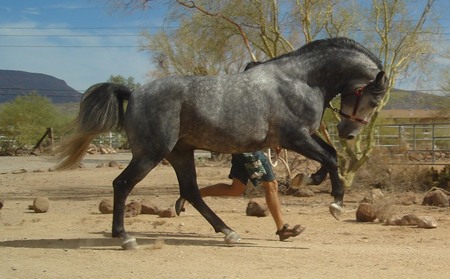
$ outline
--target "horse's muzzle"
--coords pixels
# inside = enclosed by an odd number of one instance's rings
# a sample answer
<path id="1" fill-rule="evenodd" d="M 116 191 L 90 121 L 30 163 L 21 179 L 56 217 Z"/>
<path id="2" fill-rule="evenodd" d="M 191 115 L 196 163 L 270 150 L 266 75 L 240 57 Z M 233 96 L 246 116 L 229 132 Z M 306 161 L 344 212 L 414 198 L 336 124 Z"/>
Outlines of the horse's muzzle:
<path id="1" fill-rule="evenodd" d="M 339 137 L 348 140 L 352 140 L 357 136 L 359 132 L 361 127 L 360 126 L 361 124 L 353 122 L 344 121 L 344 123 L 339 123 L 337 127 L 338 131 Z"/>

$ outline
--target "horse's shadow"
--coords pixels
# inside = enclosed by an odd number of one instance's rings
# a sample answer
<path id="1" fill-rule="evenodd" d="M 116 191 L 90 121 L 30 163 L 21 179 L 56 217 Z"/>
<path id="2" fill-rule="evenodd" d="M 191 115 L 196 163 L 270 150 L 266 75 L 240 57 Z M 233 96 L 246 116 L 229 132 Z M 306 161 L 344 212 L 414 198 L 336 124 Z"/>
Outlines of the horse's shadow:
<path id="1" fill-rule="evenodd" d="M 12 240 L 0 241 L 0 247 L 30 248 L 59 249 L 78 249 L 101 250 L 121 250 L 121 240 L 116 238 L 111 238 L 110 234 L 106 234 L 102 232 L 95 232 L 91 234 L 101 234 L 105 237 L 54 239 L 30 239 Z M 133 233 L 139 245 L 152 248 L 161 245 L 190 246 L 230 247 L 221 237 L 216 237 L 204 236 L 196 234 L 178 233 Z M 233 246 L 244 247 L 276 248 L 285 249 L 308 249 L 304 247 L 287 247 L 283 245 L 279 246 L 267 245 L 263 245 L 251 242 L 247 239 L 246 241 L 242 241 Z"/>

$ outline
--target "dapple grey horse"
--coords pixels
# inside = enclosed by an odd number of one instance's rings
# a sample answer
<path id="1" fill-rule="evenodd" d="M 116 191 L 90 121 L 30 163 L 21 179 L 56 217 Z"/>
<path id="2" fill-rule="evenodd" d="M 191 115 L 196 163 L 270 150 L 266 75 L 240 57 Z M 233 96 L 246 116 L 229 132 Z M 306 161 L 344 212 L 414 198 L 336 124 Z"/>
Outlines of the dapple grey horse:
<path id="1" fill-rule="evenodd" d="M 331 213 L 338 218 L 342 210 L 344 191 L 338 173 L 336 151 L 315 134 L 319 126 L 325 109 L 336 95 L 341 94 L 341 120 L 338 126 L 339 136 L 351 140 L 368 120 L 386 92 L 389 83 L 379 59 L 359 43 L 347 38 L 335 38 L 311 42 L 297 50 L 264 62 L 246 71 L 234 74 L 214 76 L 172 76 L 155 80 L 143 86 L 133 93 L 124 86 L 108 83 L 95 84 L 87 90 L 81 102 L 74 135 L 60 146 L 61 163 L 56 168 L 63 169 L 75 167 L 82 159 L 90 143 L 98 134 L 123 127 L 127 136 L 132 155 L 130 163 L 113 182 L 114 194 L 112 237 L 121 237 L 124 249 L 137 248 L 136 240 L 127 234 L 124 225 L 124 209 L 127 197 L 135 185 L 145 177 L 163 158 L 167 159 L 175 170 L 179 183 L 180 195 L 193 205 L 212 226 L 216 232 L 223 232 L 226 243 L 234 243 L 240 240 L 239 235 L 230 228 L 209 208 L 200 195 L 197 183 L 194 159 L 194 150 L 199 149 L 225 153 L 239 153 L 260 150 L 271 147 L 280 147 L 294 151 L 321 163 L 322 167 L 319 171 L 322 181 L 328 172 L 331 180 L 333 201 L 330 206 Z M 128 100 L 126 111 L 123 103 Z"/>

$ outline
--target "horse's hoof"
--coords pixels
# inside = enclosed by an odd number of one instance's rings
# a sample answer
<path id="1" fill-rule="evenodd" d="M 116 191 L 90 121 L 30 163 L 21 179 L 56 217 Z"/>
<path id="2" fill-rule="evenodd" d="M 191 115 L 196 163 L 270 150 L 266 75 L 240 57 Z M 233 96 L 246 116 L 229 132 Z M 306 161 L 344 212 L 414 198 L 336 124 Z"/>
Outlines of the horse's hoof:
<path id="1" fill-rule="evenodd" d="M 299 174 L 297 174 L 292 181 L 291 184 L 292 187 L 298 187 L 310 185 L 314 182 L 313 181 L 311 177 L 305 174 L 301 173 Z"/>
<path id="2" fill-rule="evenodd" d="M 226 235 L 224 239 L 226 243 L 231 245 L 240 242 L 241 238 L 236 232 L 232 231 Z"/>
<path id="3" fill-rule="evenodd" d="M 121 244 L 122 249 L 127 250 L 134 250 L 139 248 L 139 247 L 135 238 L 133 237 L 127 237 L 122 240 L 122 246 Z"/>
<path id="4" fill-rule="evenodd" d="M 335 218 L 338 220 L 340 220 L 342 215 L 344 211 L 342 207 L 338 204 L 334 202 L 330 204 L 329 209 L 330 212 L 333 216 Z"/>

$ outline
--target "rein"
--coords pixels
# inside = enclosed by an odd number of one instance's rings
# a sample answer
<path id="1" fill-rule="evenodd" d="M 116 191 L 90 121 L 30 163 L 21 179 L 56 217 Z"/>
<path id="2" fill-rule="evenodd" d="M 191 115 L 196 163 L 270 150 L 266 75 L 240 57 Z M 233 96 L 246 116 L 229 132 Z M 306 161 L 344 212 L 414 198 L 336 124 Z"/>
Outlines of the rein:
<path id="1" fill-rule="evenodd" d="M 357 89 L 353 94 L 357 96 L 356 101 L 351 115 L 349 115 L 345 113 L 340 109 L 333 107 L 330 102 L 328 105 L 329 108 L 343 117 L 344 117 L 352 121 L 358 122 L 364 124 L 364 125 L 369 123 L 369 122 L 363 119 L 356 117 L 356 113 L 359 107 L 361 97 L 364 91 L 365 87 L 365 86 Z"/>

